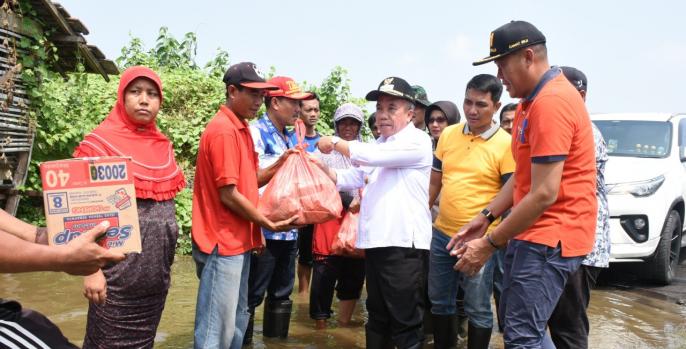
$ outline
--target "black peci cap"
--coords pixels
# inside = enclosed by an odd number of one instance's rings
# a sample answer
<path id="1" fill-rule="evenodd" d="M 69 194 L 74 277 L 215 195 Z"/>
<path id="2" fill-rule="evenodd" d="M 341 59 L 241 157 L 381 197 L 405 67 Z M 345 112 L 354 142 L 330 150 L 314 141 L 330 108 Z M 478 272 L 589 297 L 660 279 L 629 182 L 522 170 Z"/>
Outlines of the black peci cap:
<path id="1" fill-rule="evenodd" d="M 371 101 L 377 101 L 380 95 L 384 94 L 405 99 L 411 102 L 415 103 L 415 93 L 410 84 L 405 80 L 401 78 L 395 77 L 388 77 L 381 82 L 376 90 L 370 91 L 366 96 L 366 100 Z"/>
<path id="2" fill-rule="evenodd" d="M 490 51 L 489 56 L 473 63 L 473 65 L 480 65 L 489 62 L 526 47 L 547 42 L 545 37 L 533 24 L 523 21 L 512 21 L 494 30 L 490 35 Z"/>

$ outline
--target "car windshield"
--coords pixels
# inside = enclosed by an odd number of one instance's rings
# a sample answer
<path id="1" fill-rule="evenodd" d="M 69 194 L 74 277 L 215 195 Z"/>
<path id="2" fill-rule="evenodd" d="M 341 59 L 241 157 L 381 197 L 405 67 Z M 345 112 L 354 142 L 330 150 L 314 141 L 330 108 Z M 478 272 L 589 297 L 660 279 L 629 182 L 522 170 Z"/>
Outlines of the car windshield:
<path id="1" fill-rule="evenodd" d="M 607 144 L 608 155 L 613 156 L 624 156 L 658 158 L 662 158 L 669 155 L 671 144 L 671 140 L 672 126 L 670 122 L 642 121 L 612 120 L 605 121 L 593 121 L 601 132 Z"/>

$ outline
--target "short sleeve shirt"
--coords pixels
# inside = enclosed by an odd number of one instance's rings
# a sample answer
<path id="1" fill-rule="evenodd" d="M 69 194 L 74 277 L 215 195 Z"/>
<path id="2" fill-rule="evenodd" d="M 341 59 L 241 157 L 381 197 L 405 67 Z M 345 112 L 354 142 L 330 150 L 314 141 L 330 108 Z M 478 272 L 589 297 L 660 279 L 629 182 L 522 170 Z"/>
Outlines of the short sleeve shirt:
<path id="1" fill-rule="evenodd" d="M 545 75 L 532 94 L 518 105 L 514 119 L 512 149 L 516 164 L 514 191 L 514 205 L 518 204 L 531 190 L 531 175 L 532 163 L 545 163 L 564 161 L 562 176 L 557 198 L 554 204 L 547 208 L 535 223 L 514 238 L 554 247 L 561 243 L 563 257 L 584 256 L 591 251 L 595 238 L 597 206 L 596 193 L 596 177 L 594 139 L 590 120 L 583 101 L 577 90 L 566 80 L 559 68 L 553 67 Z"/>
<path id="2" fill-rule="evenodd" d="M 258 155 L 261 168 L 266 168 L 275 162 L 287 149 L 292 148 L 295 144 L 291 138 L 292 133 L 285 129 L 281 131 L 278 130 L 269 118 L 266 113 L 250 126 L 250 131 L 255 142 L 255 151 Z M 273 232 L 267 229 L 261 228 L 266 240 L 286 240 L 291 241 L 297 239 L 298 233 L 297 229 L 284 232 Z M 260 193 L 264 190 L 264 186 Z"/>
<path id="3" fill-rule="evenodd" d="M 234 113 L 226 106 L 221 106 L 219 111 L 208 124 L 200 138 L 193 192 L 192 221 L 192 239 L 202 252 L 209 254 L 217 247 L 219 255 L 226 256 L 237 255 L 262 245 L 258 227 L 234 213 L 220 201 L 219 188 L 229 185 L 235 185 L 237 190 L 256 207 L 258 203 L 258 191 L 257 178 L 258 158 L 254 150 L 253 140 L 246 122 L 238 119 Z"/>
<path id="4" fill-rule="evenodd" d="M 503 176 L 514 172 L 515 166 L 511 150 L 511 136 L 496 124 L 488 131 L 481 135 L 474 135 L 466 131 L 465 122 L 457 125 L 448 126 L 441 134 L 434 156 L 441 161 L 442 183 L 438 217 L 434 223 L 435 227 L 447 235 L 452 236 L 491 202 L 501 189 Z M 497 220 L 489 228 L 489 232 L 499 224 Z"/>

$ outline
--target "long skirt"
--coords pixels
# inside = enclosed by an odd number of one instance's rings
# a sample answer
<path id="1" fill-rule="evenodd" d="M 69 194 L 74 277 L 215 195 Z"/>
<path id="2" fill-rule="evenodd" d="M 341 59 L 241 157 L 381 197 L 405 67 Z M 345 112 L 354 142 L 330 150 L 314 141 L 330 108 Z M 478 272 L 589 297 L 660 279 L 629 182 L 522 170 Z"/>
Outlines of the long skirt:
<path id="1" fill-rule="evenodd" d="M 152 348 L 170 284 L 170 270 L 174 257 L 178 231 L 175 215 L 175 200 L 159 201 L 138 199 L 137 203 L 142 239 L 142 252 L 129 254 L 124 261 L 103 269 L 107 282 L 107 295 L 105 304 L 101 305 L 90 303 L 88 312 L 86 332 L 83 348 Z"/>

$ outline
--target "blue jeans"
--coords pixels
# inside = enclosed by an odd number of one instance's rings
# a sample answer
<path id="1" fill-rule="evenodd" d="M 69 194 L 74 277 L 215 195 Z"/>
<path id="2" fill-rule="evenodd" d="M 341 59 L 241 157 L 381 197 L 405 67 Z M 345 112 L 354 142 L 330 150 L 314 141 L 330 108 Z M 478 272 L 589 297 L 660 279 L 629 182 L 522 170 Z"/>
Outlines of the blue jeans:
<path id="1" fill-rule="evenodd" d="M 503 279 L 504 265 L 504 261 L 505 249 L 500 249 L 493 253 L 493 257 L 492 257 L 494 265 L 493 282 L 493 291 L 495 295 L 496 302 L 498 301 L 502 292 L 503 284 L 502 286 Z"/>
<path id="2" fill-rule="evenodd" d="M 266 292 L 268 301 L 275 301 L 288 300 L 292 292 L 295 278 L 295 265 L 298 249 L 297 240 L 273 240 L 267 239 L 265 251 L 259 256 L 254 256 L 251 262 L 251 266 L 249 280 L 248 303 L 249 311 L 254 314 L 254 309 L 262 303 Z"/>
<path id="3" fill-rule="evenodd" d="M 496 309 L 498 324 L 498 329 L 501 334 L 503 331 L 503 321 L 500 315 L 499 309 L 501 296 L 503 287 L 504 258 L 505 253 L 505 249 L 500 249 L 495 252 L 494 253 L 492 258 L 494 266 L 493 279 L 493 293 Z"/>
<path id="4" fill-rule="evenodd" d="M 249 318 L 247 302 L 248 298 L 248 281 L 251 253 L 250 251 L 234 256 L 220 256 L 216 247 L 210 255 L 200 252 L 194 244 L 192 254 L 196 264 L 196 273 L 200 280 L 198 291 L 196 308 L 194 338 L 194 348 L 223 348 L 240 349 Z"/>
<path id="5" fill-rule="evenodd" d="M 566 284 L 568 277 L 578 269 L 584 256 L 576 257 L 562 257 L 560 244 L 555 248 L 530 242 L 518 240 L 510 240 L 505 255 L 503 287 L 503 291 L 500 302 L 501 317 L 504 321 L 504 340 L 506 348 L 542 348 L 542 343 L 548 321 Z"/>
<path id="6" fill-rule="evenodd" d="M 464 290 L 465 300 L 464 298 L 465 312 L 473 326 L 481 328 L 493 328 L 493 314 L 491 308 L 490 298 L 492 294 L 493 274 L 494 263 L 493 258 L 489 259 L 481 270 L 474 276 L 468 277 L 452 269 L 457 262 L 457 258 L 450 255 L 446 247 L 450 240 L 449 236 L 433 227 L 430 254 L 429 279 L 429 298 L 432 304 L 431 313 L 438 315 L 452 315 L 456 313 L 456 300 L 458 285 L 461 285 Z"/>

